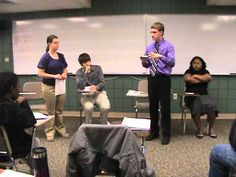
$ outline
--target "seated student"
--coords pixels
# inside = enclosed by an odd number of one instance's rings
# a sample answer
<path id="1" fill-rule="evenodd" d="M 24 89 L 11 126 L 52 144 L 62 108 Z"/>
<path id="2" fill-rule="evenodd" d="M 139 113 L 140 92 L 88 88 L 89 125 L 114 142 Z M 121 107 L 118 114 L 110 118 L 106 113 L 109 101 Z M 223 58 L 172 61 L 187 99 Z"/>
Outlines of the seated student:
<path id="1" fill-rule="evenodd" d="M 207 113 L 207 117 L 209 125 L 209 133 L 208 135 L 213 138 L 214 138 L 218 137 L 214 131 L 214 124 L 218 111 L 216 105 L 213 100 L 208 94 L 208 92 L 207 88 L 208 84 L 212 79 L 212 78 L 208 70 L 206 70 L 206 64 L 204 60 L 200 57 L 196 56 L 191 60 L 189 69 L 186 70 L 184 74 L 184 80 L 186 83 L 186 92 L 191 92 L 201 95 L 199 96 L 186 96 L 185 99 L 186 106 L 190 108 L 191 114 L 192 117 L 197 127 L 197 131 L 196 136 L 198 138 L 203 138 L 203 128 L 201 123 L 200 116 Z"/>
<path id="2" fill-rule="evenodd" d="M 236 121 L 235 119 L 232 125 L 229 137 L 229 140 L 230 144 L 224 144 L 216 145 L 211 151 L 210 160 L 210 164 L 209 177 L 228 177 L 230 169 L 235 170 L 236 170 Z"/>
<path id="3" fill-rule="evenodd" d="M 91 124 L 92 122 L 92 114 L 95 103 L 100 109 L 100 123 L 103 124 L 107 124 L 108 113 L 109 113 L 110 108 L 110 104 L 106 91 L 104 90 L 105 86 L 105 84 L 103 72 L 100 66 L 98 65 L 92 65 L 90 56 L 86 53 L 82 53 L 79 57 L 78 60 L 81 66 L 82 66 L 76 73 L 76 78 L 77 86 L 80 90 L 84 90 L 86 86 L 89 86 L 89 91 L 92 93 L 86 94 L 82 94 L 81 100 L 81 104 L 82 104 L 85 116 L 85 123 L 87 123 Z"/>
<path id="4" fill-rule="evenodd" d="M 12 155 L 14 159 L 23 158 L 28 159 L 31 151 L 32 141 L 32 135 L 25 132 L 25 130 L 34 126 L 36 121 L 32 112 L 28 104 L 27 100 L 24 99 L 24 97 L 19 97 L 18 80 L 16 74 L 9 72 L 1 72 L 0 75 L 0 125 L 4 125 L 9 139 L 12 150 Z"/>

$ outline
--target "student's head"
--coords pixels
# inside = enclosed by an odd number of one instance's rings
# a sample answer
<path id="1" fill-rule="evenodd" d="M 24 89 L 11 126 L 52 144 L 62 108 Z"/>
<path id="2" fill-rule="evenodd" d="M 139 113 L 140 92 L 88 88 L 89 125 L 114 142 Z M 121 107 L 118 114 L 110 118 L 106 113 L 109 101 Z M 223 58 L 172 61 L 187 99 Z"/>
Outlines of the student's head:
<path id="1" fill-rule="evenodd" d="M 164 25 L 161 23 L 159 22 L 154 23 L 151 27 L 151 36 L 154 41 L 159 41 L 163 38 L 164 32 Z"/>
<path id="2" fill-rule="evenodd" d="M 83 53 L 79 55 L 78 60 L 81 66 L 85 66 L 87 64 L 91 64 L 91 59 L 89 55 L 90 54 L 84 53 Z"/>
<path id="3" fill-rule="evenodd" d="M 190 62 L 190 69 L 195 70 L 205 70 L 206 68 L 206 64 L 204 60 L 200 57 L 199 56 L 195 56 L 195 58 L 194 56 Z"/>
<path id="4" fill-rule="evenodd" d="M 46 52 L 48 52 L 50 50 L 54 51 L 58 50 L 59 46 L 59 41 L 58 37 L 54 35 L 49 35 L 51 36 L 48 36 L 46 41 L 47 43 Z"/>
<path id="5" fill-rule="evenodd" d="M 15 73 L 11 72 L 1 72 L 0 75 L 0 98 L 7 97 L 5 96 L 10 96 L 13 100 L 17 99 L 19 95 L 18 82 L 17 75 Z"/>

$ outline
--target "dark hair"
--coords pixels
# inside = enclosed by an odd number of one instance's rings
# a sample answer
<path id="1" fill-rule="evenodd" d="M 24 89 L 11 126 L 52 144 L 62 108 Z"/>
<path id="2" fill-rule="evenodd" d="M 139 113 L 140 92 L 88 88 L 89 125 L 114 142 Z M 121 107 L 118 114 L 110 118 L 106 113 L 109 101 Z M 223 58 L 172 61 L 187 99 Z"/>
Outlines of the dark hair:
<path id="1" fill-rule="evenodd" d="M 163 32 L 163 36 L 164 34 L 164 32 L 165 28 L 163 24 L 159 22 L 157 22 L 153 23 L 153 25 L 151 27 L 151 29 L 156 29 L 161 32 Z"/>
<path id="2" fill-rule="evenodd" d="M 46 41 L 47 43 L 46 52 L 50 51 L 49 50 L 49 43 L 52 43 L 53 39 L 58 38 L 58 37 L 54 35 L 49 35 L 51 36 L 48 36 Z"/>
<path id="3" fill-rule="evenodd" d="M 205 70 L 206 68 L 206 63 L 202 58 L 198 56 L 195 56 L 191 59 L 189 69 L 194 70 L 192 65 L 195 59 L 199 59 L 201 61 L 202 65 L 202 69 L 200 70 Z"/>
<path id="4" fill-rule="evenodd" d="M 4 96 L 8 93 L 10 93 L 12 87 L 15 88 L 17 87 L 18 79 L 16 74 L 12 72 L 1 72 L 0 75 L 0 97 Z"/>
<path id="5" fill-rule="evenodd" d="M 79 55 L 78 60 L 78 61 L 82 67 L 82 64 L 87 62 L 90 61 L 91 61 L 91 59 L 89 55 L 90 54 L 84 53 L 83 53 Z"/>

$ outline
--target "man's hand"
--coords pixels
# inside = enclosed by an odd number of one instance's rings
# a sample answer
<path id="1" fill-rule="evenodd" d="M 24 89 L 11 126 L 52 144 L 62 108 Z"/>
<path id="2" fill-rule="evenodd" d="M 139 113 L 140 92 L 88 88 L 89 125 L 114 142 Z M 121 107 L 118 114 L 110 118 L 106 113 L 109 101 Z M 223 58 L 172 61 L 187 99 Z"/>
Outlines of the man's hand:
<path id="1" fill-rule="evenodd" d="M 62 79 L 62 75 L 61 74 L 57 74 L 53 76 L 55 77 L 53 78 L 61 80 Z"/>
<path id="2" fill-rule="evenodd" d="M 157 60 L 161 58 L 163 56 L 161 54 L 153 52 L 149 52 L 151 53 L 148 53 L 148 57 L 151 58 L 157 59 Z"/>
<path id="3" fill-rule="evenodd" d="M 97 91 L 97 87 L 95 85 L 91 85 L 93 86 L 90 86 L 89 90 L 93 92 L 96 92 Z"/>
<path id="4" fill-rule="evenodd" d="M 67 74 L 64 73 L 61 75 L 63 80 L 67 79 Z"/>
<path id="5" fill-rule="evenodd" d="M 84 67 L 85 73 L 90 73 L 91 69 L 91 66 L 86 66 Z"/>

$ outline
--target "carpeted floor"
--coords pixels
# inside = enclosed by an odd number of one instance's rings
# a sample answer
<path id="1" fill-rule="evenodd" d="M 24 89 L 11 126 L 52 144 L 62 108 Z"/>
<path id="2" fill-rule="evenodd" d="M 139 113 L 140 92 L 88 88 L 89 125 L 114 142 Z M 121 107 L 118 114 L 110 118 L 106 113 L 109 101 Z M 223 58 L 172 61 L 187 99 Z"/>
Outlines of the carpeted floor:
<path id="1" fill-rule="evenodd" d="M 216 121 L 216 130 L 219 138 L 213 139 L 205 135 L 203 139 L 197 139 L 194 135 L 195 131 L 193 123 L 191 120 L 188 120 L 187 125 L 186 135 L 182 135 L 182 131 L 180 123 L 180 120 L 172 120 L 172 135 L 170 144 L 165 146 L 161 145 L 159 138 L 150 142 L 145 141 L 146 150 L 145 155 L 149 166 L 154 169 L 158 177 L 208 177 L 209 161 L 209 156 L 211 148 L 216 144 L 224 143 L 228 143 L 228 136 L 232 121 L 233 120 L 220 120 L 220 119 Z M 67 153 L 70 142 L 70 138 L 66 139 L 56 136 L 55 142 L 47 142 L 44 135 L 44 126 L 37 129 L 36 135 L 41 141 L 41 145 L 47 148 L 48 152 L 48 160 L 50 171 L 51 177 L 65 177 L 66 164 L 67 160 Z M 75 118 L 65 118 L 64 121 L 69 133 L 72 135 L 77 129 L 79 125 L 79 120 Z M 113 124 L 118 122 L 110 122 Z M 205 121 L 203 125 L 206 125 Z"/>

